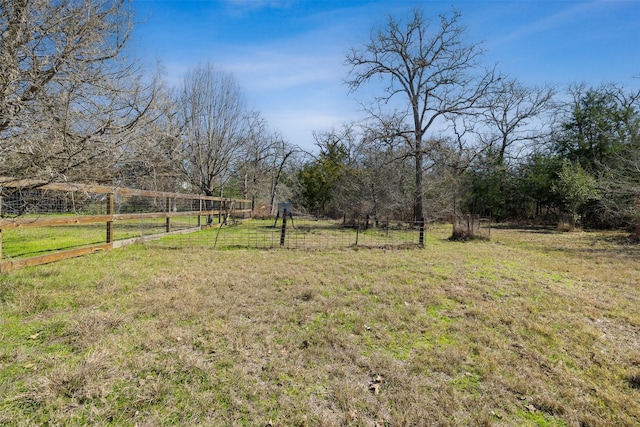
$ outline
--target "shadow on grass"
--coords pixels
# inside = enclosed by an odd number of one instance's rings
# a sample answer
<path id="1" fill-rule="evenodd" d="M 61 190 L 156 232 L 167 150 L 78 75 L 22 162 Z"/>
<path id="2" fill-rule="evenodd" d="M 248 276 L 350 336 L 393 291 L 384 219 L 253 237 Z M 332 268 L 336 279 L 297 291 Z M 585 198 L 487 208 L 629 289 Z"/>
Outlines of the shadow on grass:
<path id="1" fill-rule="evenodd" d="M 505 223 L 507 224 L 492 224 L 491 228 L 499 230 L 513 230 L 524 233 L 545 234 L 553 234 L 558 233 L 555 226 L 545 225 L 519 224 Z"/>
<path id="2" fill-rule="evenodd" d="M 640 245 L 629 233 L 622 230 L 605 231 L 595 230 L 585 230 L 570 232 L 560 231 L 551 226 L 535 225 L 499 224 L 492 227 L 497 230 L 514 231 L 523 235 L 558 236 L 558 239 L 552 237 L 543 241 L 537 239 L 523 240 L 524 244 L 529 247 L 534 247 L 542 253 L 560 253 L 575 257 L 595 258 L 600 257 L 613 257 L 624 259 L 634 259 L 640 257 Z"/>
<path id="3" fill-rule="evenodd" d="M 630 376 L 625 378 L 625 380 L 632 389 L 640 390 L 640 375 L 636 375 L 634 376 Z"/>

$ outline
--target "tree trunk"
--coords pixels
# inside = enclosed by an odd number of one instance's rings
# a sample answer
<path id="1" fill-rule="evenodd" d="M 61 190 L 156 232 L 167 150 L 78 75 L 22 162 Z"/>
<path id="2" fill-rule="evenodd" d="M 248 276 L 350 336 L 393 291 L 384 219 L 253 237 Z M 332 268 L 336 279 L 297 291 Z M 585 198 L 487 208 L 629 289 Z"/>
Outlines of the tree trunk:
<path id="1" fill-rule="evenodd" d="M 282 173 L 287 160 L 293 153 L 293 150 L 284 155 L 275 175 L 272 174 L 272 182 L 270 198 L 270 205 L 272 214 L 276 213 L 276 196 L 277 190 Z"/>
<path id="2" fill-rule="evenodd" d="M 636 217 L 634 223 L 634 234 L 636 238 L 640 238 L 640 215 L 638 215 L 638 212 L 640 212 L 640 195 L 635 196 L 634 206 L 634 210 L 637 216 Z"/>
<path id="3" fill-rule="evenodd" d="M 415 221 L 422 221 L 424 216 L 423 209 L 423 155 L 420 141 L 416 141 L 415 164 L 415 210 L 414 208 L 415 216 Z"/>

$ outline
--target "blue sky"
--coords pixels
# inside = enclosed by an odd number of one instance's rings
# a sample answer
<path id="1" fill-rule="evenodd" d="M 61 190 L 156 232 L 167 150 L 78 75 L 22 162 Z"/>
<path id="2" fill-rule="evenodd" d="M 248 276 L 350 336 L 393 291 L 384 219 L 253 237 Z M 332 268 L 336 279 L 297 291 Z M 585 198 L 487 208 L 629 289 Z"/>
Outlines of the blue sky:
<path id="1" fill-rule="evenodd" d="M 313 147 L 312 131 L 323 131 L 363 117 L 358 101 L 368 99 L 365 91 L 350 95 L 344 82 L 349 70 L 344 63 L 346 51 L 351 47 L 359 47 L 368 38 L 372 27 L 382 23 L 389 14 L 404 19 L 415 6 L 423 9 L 427 17 L 449 12 L 453 6 L 460 11 L 469 41 L 484 43 L 486 65 L 497 63 L 500 70 L 529 85 L 584 83 L 595 86 L 605 82 L 619 83 L 631 89 L 640 88 L 640 0 L 600 0 L 596 1 L 542 0 L 415 1 L 263 0 L 133 0 L 137 20 L 133 41 L 136 53 L 150 63 L 159 60 L 165 68 L 165 77 L 170 84 L 179 86 L 186 71 L 200 64 L 211 63 L 234 74 L 240 84 L 250 109 L 261 112 L 273 131 L 277 131 L 288 141 L 308 149 Z"/>

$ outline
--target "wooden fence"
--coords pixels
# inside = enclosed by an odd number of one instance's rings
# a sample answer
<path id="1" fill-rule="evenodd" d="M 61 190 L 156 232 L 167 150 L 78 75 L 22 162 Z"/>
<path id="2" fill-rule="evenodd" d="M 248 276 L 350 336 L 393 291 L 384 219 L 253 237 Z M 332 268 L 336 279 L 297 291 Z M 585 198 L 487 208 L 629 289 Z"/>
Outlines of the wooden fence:
<path id="1" fill-rule="evenodd" d="M 144 190 L 72 183 L 51 183 L 32 180 L 20 180 L 0 177 L 0 272 L 47 263 L 109 249 L 133 243 L 156 239 L 171 234 L 192 232 L 220 224 L 225 216 L 246 217 L 251 215 L 250 200 Z M 49 230 L 53 227 L 77 228 L 79 234 L 85 232 L 83 226 L 97 227 L 103 224 L 102 238 L 94 236 L 89 243 L 75 242 L 68 248 L 52 246 L 40 250 L 38 255 L 30 256 L 3 253 L 3 235 L 20 230 L 36 228 Z M 145 235 L 144 226 L 137 234 L 131 231 L 136 222 L 144 225 L 144 221 L 155 221 L 153 232 Z M 128 224 L 130 229 L 118 239 L 114 230 L 118 224 Z M 162 227 L 157 227 L 159 220 Z"/>

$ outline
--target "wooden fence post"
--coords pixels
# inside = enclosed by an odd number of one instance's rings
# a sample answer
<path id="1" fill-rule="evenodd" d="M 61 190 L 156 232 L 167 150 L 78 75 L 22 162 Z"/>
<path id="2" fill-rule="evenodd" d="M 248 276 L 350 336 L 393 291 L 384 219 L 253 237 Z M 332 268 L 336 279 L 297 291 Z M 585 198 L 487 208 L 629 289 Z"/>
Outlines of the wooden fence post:
<path id="1" fill-rule="evenodd" d="M 424 217 L 420 219 L 419 226 L 419 245 L 422 249 L 424 246 L 424 240 L 425 222 Z"/>
<path id="2" fill-rule="evenodd" d="M 203 209 L 203 201 L 202 199 L 198 199 L 199 205 L 199 213 L 197 219 L 197 227 L 200 228 L 201 228 L 201 213 Z"/>
<path id="3" fill-rule="evenodd" d="M 0 230 L 0 264 L 2 261 L 2 234 L 3 236 L 1 227 Z M 1 213 L 2 215 L 2 196 L 0 196 L 0 219 L 2 218 Z"/>
<path id="4" fill-rule="evenodd" d="M 170 216 L 172 204 L 172 199 L 169 197 L 167 197 L 166 202 L 166 210 L 167 214 L 166 221 L 166 231 L 168 234 L 171 230 L 171 225 Z"/>
<path id="5" fill-rule="evenodd" d="M 114 194 L 110 192 L 107 196 L 107 215 L 111 216 L 111 220 L 108 220 L 106 224 L 106 243 L 113 243 L 114 239 L 114 227 L 113 223 L 114 207 Z"/>

